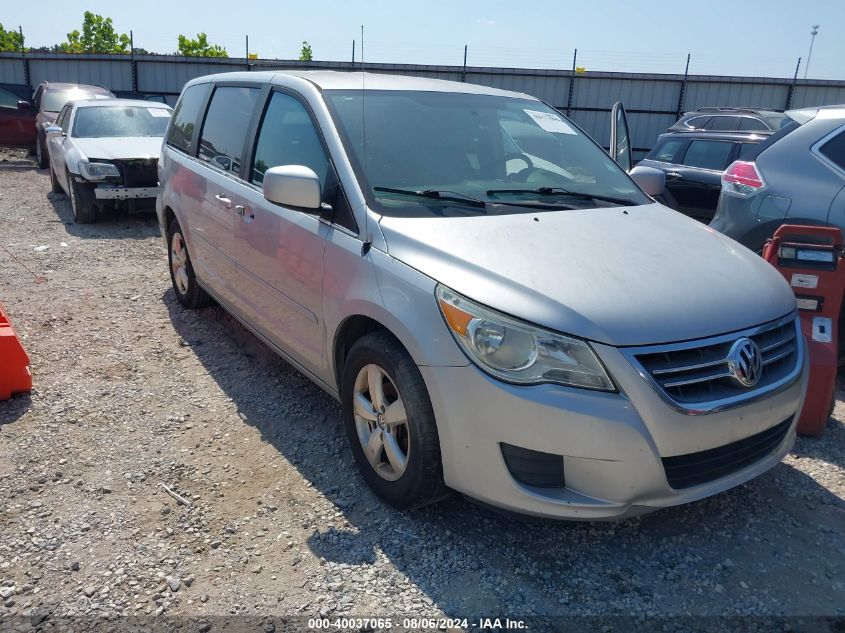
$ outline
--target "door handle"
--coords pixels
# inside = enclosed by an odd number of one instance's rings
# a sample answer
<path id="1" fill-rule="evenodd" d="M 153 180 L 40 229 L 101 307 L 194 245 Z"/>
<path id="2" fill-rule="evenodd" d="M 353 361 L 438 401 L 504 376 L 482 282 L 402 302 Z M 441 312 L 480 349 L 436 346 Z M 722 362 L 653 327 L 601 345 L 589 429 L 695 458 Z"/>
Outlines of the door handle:
<path id="1" fill-rule="evenodd" d="M 672 179 L 674 180 L 682 178 L 681 174 L 677 172 L 666 172 L 666 178 L 668 179 Z"/>
<path id="2" fill-rule="evenodd" d="M 215 197 L 219 204 L 228 209 L 232 206 L 231 200 L 223 194 L 216 194 Z"/>

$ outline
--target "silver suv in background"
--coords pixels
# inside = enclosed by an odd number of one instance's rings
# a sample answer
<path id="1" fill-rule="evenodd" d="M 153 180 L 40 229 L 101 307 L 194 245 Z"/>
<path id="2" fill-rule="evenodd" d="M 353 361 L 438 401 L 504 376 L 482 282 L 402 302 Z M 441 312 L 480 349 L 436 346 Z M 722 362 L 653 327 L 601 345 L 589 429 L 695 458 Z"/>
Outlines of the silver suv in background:
<path id="1" fill-rule="evenodd" d="M 534 97 L 470 84 L 396 76 L 329 72 L 217 74 L 188 82 L 175 109 L 161 155 L 157 209 L 176 298 L 184 307 L 197 308 L 216 300 L 259 337 L 340 402 L 350 446 L 364 479 L 380 497 L 399 509 L 435 502 L 451 488 L 491 505 L 540 516 L 589 519 L 621 517 L 699 499 L 747 481 L 775 465 L 791 447 L 806 388 L 807 365 L 792 292 L 780 275 L 754 254 L 716 232 L 652 201 L 631 178 L 653 189 L 647 173 L 627 173 L 573 123 Z M 626 130 L 614 129 L 611 144 L 620 161 L 629 161 Z"/>
<path id="2" fill-rule="evenodd" d="M 722 188 L 716 214 L 710 226 L 760 253 L 765 242 L 784 223 L 835 226 L 845 230 L 845 105 L 787 111 L 789 122 L 778 132 L 759 145 L 745 158 L 730 165 L 722 177 Z"/>

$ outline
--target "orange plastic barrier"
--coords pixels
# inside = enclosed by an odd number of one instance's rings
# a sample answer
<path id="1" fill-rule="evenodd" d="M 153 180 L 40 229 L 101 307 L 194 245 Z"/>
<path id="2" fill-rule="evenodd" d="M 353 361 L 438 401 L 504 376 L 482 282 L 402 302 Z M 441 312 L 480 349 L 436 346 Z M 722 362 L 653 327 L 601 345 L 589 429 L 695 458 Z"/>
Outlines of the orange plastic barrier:
<path id="1" fill-rule="evenodd" d="M 0 305 L 0 401 L 8 399 L 15 393 L 32 391 L 32 379 L 29 367 L 29 359 L 2 305 Z"/>

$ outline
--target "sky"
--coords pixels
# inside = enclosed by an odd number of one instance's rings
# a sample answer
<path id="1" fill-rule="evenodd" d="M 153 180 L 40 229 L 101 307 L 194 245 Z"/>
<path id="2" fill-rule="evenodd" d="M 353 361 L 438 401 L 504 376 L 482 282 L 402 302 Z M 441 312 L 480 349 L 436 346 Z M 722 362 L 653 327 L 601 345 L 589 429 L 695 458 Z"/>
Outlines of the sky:
<path id="1" fill-rule="evenodd" d="M 570 69 L 577 47 L 577 66 L 596 71 L 683 73 L 690 52 L 690 74 L 745 75 L 791 78 L 801 56 L 800 78 L 804 76 L 812 25 L 819 24 L 807 78 L 845 80 L 845 0 L 699 0 L 695 2 L 585 0 L 581 2 L 539 0 L 470 2 L 462 0 L 425 0 L 413 3 L 380 0 L 268 1 L 179 0 L 107 1 L 46 0 L 27 2 L 8 0 L 0 10 L 0 21 L 6 28 L 22 26 L 28 46 L 51 45 L 64 40 L 68 31 L 81 28 L 82 15 L 86 9 L 112 18 L 119 32 L 133 31 L 136 46 L 162 53 L 175 51 L 178 34 L 207 33 L 210 41 L 224 46 L 232 57 L 245 57 L 245 36 L 249 35 L 250 51 L 262 58 L 296 59 L 304 39 L 311 44 L 315 60 L 350 61 L 356 39 L 356 59 L 360 62 L 360 26 L 364 25 L 365 62 L 376 62 L 462 65 L 465 44 L 469 66 Z"/>

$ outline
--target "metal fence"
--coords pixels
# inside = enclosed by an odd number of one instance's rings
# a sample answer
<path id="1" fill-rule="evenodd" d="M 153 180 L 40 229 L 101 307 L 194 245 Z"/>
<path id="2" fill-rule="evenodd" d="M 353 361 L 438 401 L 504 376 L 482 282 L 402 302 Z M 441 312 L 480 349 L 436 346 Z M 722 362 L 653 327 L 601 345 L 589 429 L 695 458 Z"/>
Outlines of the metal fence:
<path id="1" fill-rule="evenodd" d="M 369 72 L 393 73 L 461 81 L 532 94 L 569 115 L 604 147 L 609 143 L 610 108 L 617 101 L 623 101 L 628 112 L 635 157 L 640 157 L 651 148 L 658 135 L 666 130 L 683 111 L 706 106 L 740 106 L 779 109 L 845 103 L 845 81 L 671 74 L 592 72 L 580 73 L 574 70 L 499 68 L 367 63 L 363 67 Z M 296 69 L 360 70 L 361 65 L 348 62 L 307 62 L 237 58 L 219 59 L 156 55 L 97 55 L 0 53 L 0 82 L 35 85 L 42 81 L 73 82 L 102 85 L 116 92 L 163 96 L 173 105 L 183 85 L 195 77 L 219 72 Z"/>

